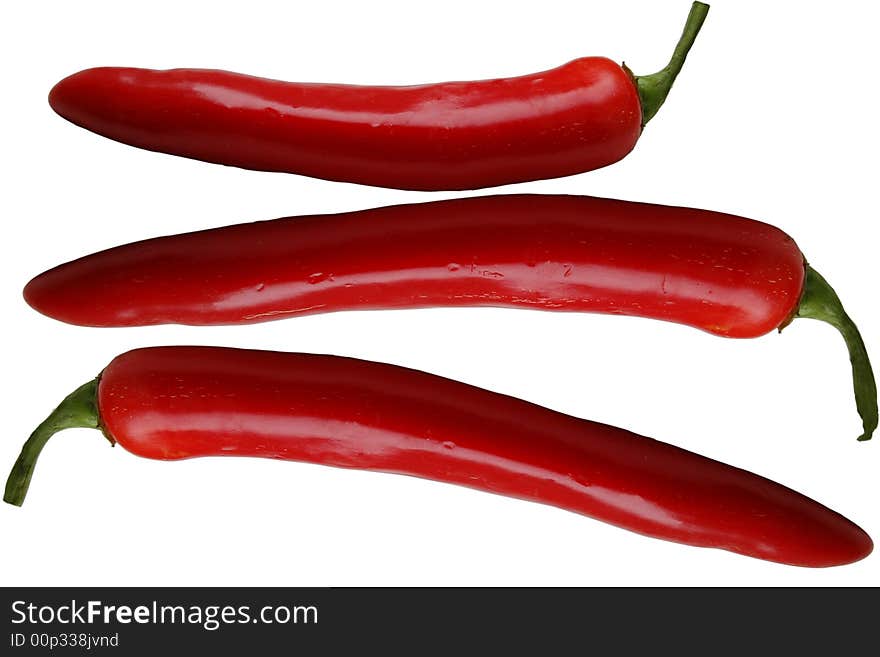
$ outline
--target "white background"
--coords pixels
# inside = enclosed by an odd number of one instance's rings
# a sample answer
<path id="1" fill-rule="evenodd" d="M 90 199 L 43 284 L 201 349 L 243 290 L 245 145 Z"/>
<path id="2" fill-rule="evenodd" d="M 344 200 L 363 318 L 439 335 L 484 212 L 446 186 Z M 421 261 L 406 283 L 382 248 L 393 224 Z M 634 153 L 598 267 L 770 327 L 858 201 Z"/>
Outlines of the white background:
<path id="1" fill-rule="evenodd" d="M 0 465 L 10 467 L 29 432 L 67 393 L 99 372 L 118 352 L 153 344 L 209 344 L 342 354 L 419 368 L 655 437 L 773 478 L 824 502 L 880 538 L 880 443 L 861 443 L 844 343 L 830 326 L 799 319 L 783 333 L 752 340 L 721 339 L 683 326 L 632 318 L 490 309 L 339 313 L 244 327 L 89 329 L 60 324 L 30 310 L 20 296 L 25 282 L 46 268 L 96 250 L 146 237 L 287 215 L 337 211 L 456 196 L 377 189 L 233 169 L 132 149 L 74 127 L 53 114 L 45 99 L 52 83 L 82 68 L 101 65 L 215 67 L 289 80 L 395 84 L 514 75 L 550 68 L 582 55 L 605 55 L 647 74 L 665 65 L 689 7 L 687 0 L 575 2 L 324 2 L 5 3 L 0 21 L 3 258 L 0 282 L 4 410 Z M 649 539 L 558 509 L 411 478 L 253 459 L 206 459 L 169 463 L 140 459 L 108 444 L 96 431 L 72 430 L 56 436 L 43 454 L 24 508 L 0 505 L 0 583 L 17 585 L 879 585 L 880 553 L 852 566 L 810 571 Z M 630 156 L 610 168 L 566 179 L 511 186 L 497 191 L 578 193 L 709 208 L 765 220 L 787 231 L 838 291 L 880 363 L 880 314 L 876 298 L 878 101 L 873 75 L 878 60 L 877 3 L 812 3 L 717 0 L 673 92 Z"/>

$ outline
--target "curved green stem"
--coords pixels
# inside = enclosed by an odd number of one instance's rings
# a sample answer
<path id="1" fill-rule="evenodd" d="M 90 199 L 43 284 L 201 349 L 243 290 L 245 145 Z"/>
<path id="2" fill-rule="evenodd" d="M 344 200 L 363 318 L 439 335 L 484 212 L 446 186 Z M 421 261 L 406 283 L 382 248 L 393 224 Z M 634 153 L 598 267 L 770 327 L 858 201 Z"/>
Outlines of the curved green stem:
<path id="1" fill-rule="evenodd" d="M 97 396 L 98 378 L 81 386 L 63 400 L 59 406 L 35 429 L 23 446 L 21 453 L 14 465 L 7 480 L 4 497 L 5 502 L 18 506 L 23 503 L 39 454 L 47 442 L 56 432 L 69 428 L 100 428 L 100 421 L 97 406 Z"/>
<path id="2" fill-rule="evenodd" d="M 681 70 L 687 56 L 701 28 L 709 10 L 709 5 L 701 2 L 694 2 L 686 21 L 684 30 L 669 62 L 666 67 L 654 74 L 643 76 L 634 76 L 642 107 L 642 127 L 649 122 L 665 101 L 677 76 Z"/>
<path id="3" fill-rule="evenodd" d="M 878 408 L 876 383 L 866 348 L 858 329 L 845 311 L 839 298 L 833 289 L 819 273 L 807 265 L 805 287 L 795 316 L 823 320 L 838 329 L 846 342 L 852 367 L 853 382 L 857 409 L 862 419 L 864 432 L 858 440 L 869 440 L 878 425 Z"/>

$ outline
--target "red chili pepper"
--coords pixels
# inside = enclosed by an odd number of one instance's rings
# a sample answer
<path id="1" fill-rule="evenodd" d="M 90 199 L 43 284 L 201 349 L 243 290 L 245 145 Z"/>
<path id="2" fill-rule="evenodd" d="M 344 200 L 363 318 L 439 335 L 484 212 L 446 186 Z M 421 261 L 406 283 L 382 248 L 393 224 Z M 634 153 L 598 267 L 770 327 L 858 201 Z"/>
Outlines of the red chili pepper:
<path id="1" fill-rule="evenodd" d="M 197 325 L 248 323 L 304 314 L 342 310 L 436 306 L 502 306 L 636 315 L 683 323 L 726 337 L 752 338 L 786 326 L 795 316 L 827 320 L 841 331 L 850 350 L 857 403 L 867 440 L 877 425 L 877 390 L 865 346 L 833 290 L 805 261 L 795 242 L 780 230 L 760 222 L 716 212 L 576 196 L 498 195 L 252 223 L 143 241 L 97 253 L 55 268 L 33 279 L 25 288 L 25 299 L 38 311 L 68 323 L 91 326 L 128 326 L 173 323 Z"/>
<path id="2" fill-rule="evenodd" d="M 161 71 L 130 68 L 98 68 L 81 71 L 57 83 L 48 100 L 56 112 L 77 125 L 120 142 L 151 150 L 249 169 L 295 173 L 325 179 L 396 188 L 425 190 L 468 189 L 571 175 L 615 163 L 632 150 L 644 126 L 662 105 L 706 16 L 708 6 L 698 2 L 693 5 L 681 40 L 668 66 L 654 75 L 634 77 L 627 68 L 601 57 L 580 58 L 553 70 L 515 78 L 399 87 L 380 87 L 282 82 L 215 70 L 180 69 Z"/>
<path id="3" fill-rule="evenodd" d="M 762 559 L 803 566 L 832 566 L 863 559 L 872 549 L 871 539 L 855 524 L 807 497 L 761 477 L 627 431 L 561 414 L 520 400 L 414 370 L 342 357 L 241 350 L 215 347 L 159 347 L 132 351 L 115 358 L 99 377 L 76 391 L 31 435 L 8 480 L 4 500 L 21 505 L 39 453 L 52 433 L 68 427 L 94 427 L 135 455 L 164 460 L 223 455 L 257 456 L 419 476 L 560 507 L 647 535 L 692 545 L 721 548 Z"/>

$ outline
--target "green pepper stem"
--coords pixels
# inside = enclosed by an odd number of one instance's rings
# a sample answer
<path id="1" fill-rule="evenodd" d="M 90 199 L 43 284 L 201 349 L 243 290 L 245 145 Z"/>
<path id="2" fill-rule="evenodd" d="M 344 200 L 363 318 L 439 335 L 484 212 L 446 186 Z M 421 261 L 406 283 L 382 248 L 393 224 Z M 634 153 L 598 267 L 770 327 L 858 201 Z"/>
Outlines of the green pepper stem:
<path id="1" fill-rule="evenodd" d="M 654 117 L 665 101 L 677 76 L 681 70 L 688 54 L 704 22 L 710 6 L 701 2 L 694 2 L 687 18 L 683 32 L 666 67 L 654 74 L 642 76 L 634 76 L 640 99 L 642 110 L 642 128 Z"/>
<path id="2" fill-rule="evenodd" d="M 804 317 L 825 321 L 839 330 L 843 337 L 848 348 L 852 371 L 854 389 L 857 409 L 863 421 L 863 433 L 857 440 L 869 440 L 878 425 L 878 413 L 877 388 L 872 368 L 864 342 L 855 324 L 846 313 L 838 296 L 825 279 L 811 267 L 807 265 L 804 289 L 796 314 L 797 317 Z"/>
<path id="3" fill-rule="evenodd" d="M 94 379 L 78 388 L 64 399 L 61 403 L 34 431 L 25 443 L 20 454 L 11 471 L 5 487 L 4 501 L 20 507 L 24 500 L 40 453 L 47 442 L 55 433 L 68 428 L 100 428 L 100 423 L 97 402 L 98 379 Z"/>

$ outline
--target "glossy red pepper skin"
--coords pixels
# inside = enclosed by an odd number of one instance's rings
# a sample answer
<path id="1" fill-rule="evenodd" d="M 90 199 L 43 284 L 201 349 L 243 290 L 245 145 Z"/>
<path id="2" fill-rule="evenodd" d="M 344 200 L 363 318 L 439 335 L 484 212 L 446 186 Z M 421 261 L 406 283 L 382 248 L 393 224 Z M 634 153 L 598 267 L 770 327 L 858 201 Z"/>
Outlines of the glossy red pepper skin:
<path id="1" fill-rule="evenodd" d="M 849 520 L 804 496 L 762 477 L 624 430 L 558 413 L 534 404 L 414 370 L 349 358 L 203 347 L 160 347 L 132 351 L 115 358 L 99 378 L 97 405 L 104 431 L 130 452 L 149 458 L 166 459 L 227 455 L 266 457 L 417 476 L 552 505 L 592 517 L 645 535 L 697 546 L 722 548 L 753 557 L 802 566 L 832 566 L 859 560 L 872 550 L 871 538 Z"/>
<path id="2" fill-rule="evenodd" d="M 130 68 L 96 68 L 79 72 L 57 83 L 49 97 L 53 110 L 73 123 L 114 140 L 145 149 L 249 169 L 295 173 L 323 179 L 414 190 L 470 189 L 573 174 L 613 164 L 632 150 L 641 132 L 642 115 L 636 83 L 621 66 L 603 57 L 581 58 L 552 70 L 514 78 L 395 87 L 292 83 L 215 70 L 179 69 L 162 71 Z"/>
<path id="3" fill-rule="evenodd" d="M 81 258 L 39 275 L 26 286 L 25 299 L 38 311 L 68 323 L 91 326 L 128 326 L 173 323 L 197 325 L 248 323 L 304 314 L 343 310 L 437 306 L 500 306 L 634 315 L 678 322 L 728 337 L 755 337 L 780 327 L 793 316 L 804 286 L 804 257 L 789 235 L 767 224 L 717 212 L 575 196 L 501 195 L 387 207 L 366 211 L 259 222 L 137 242 Z"/>

